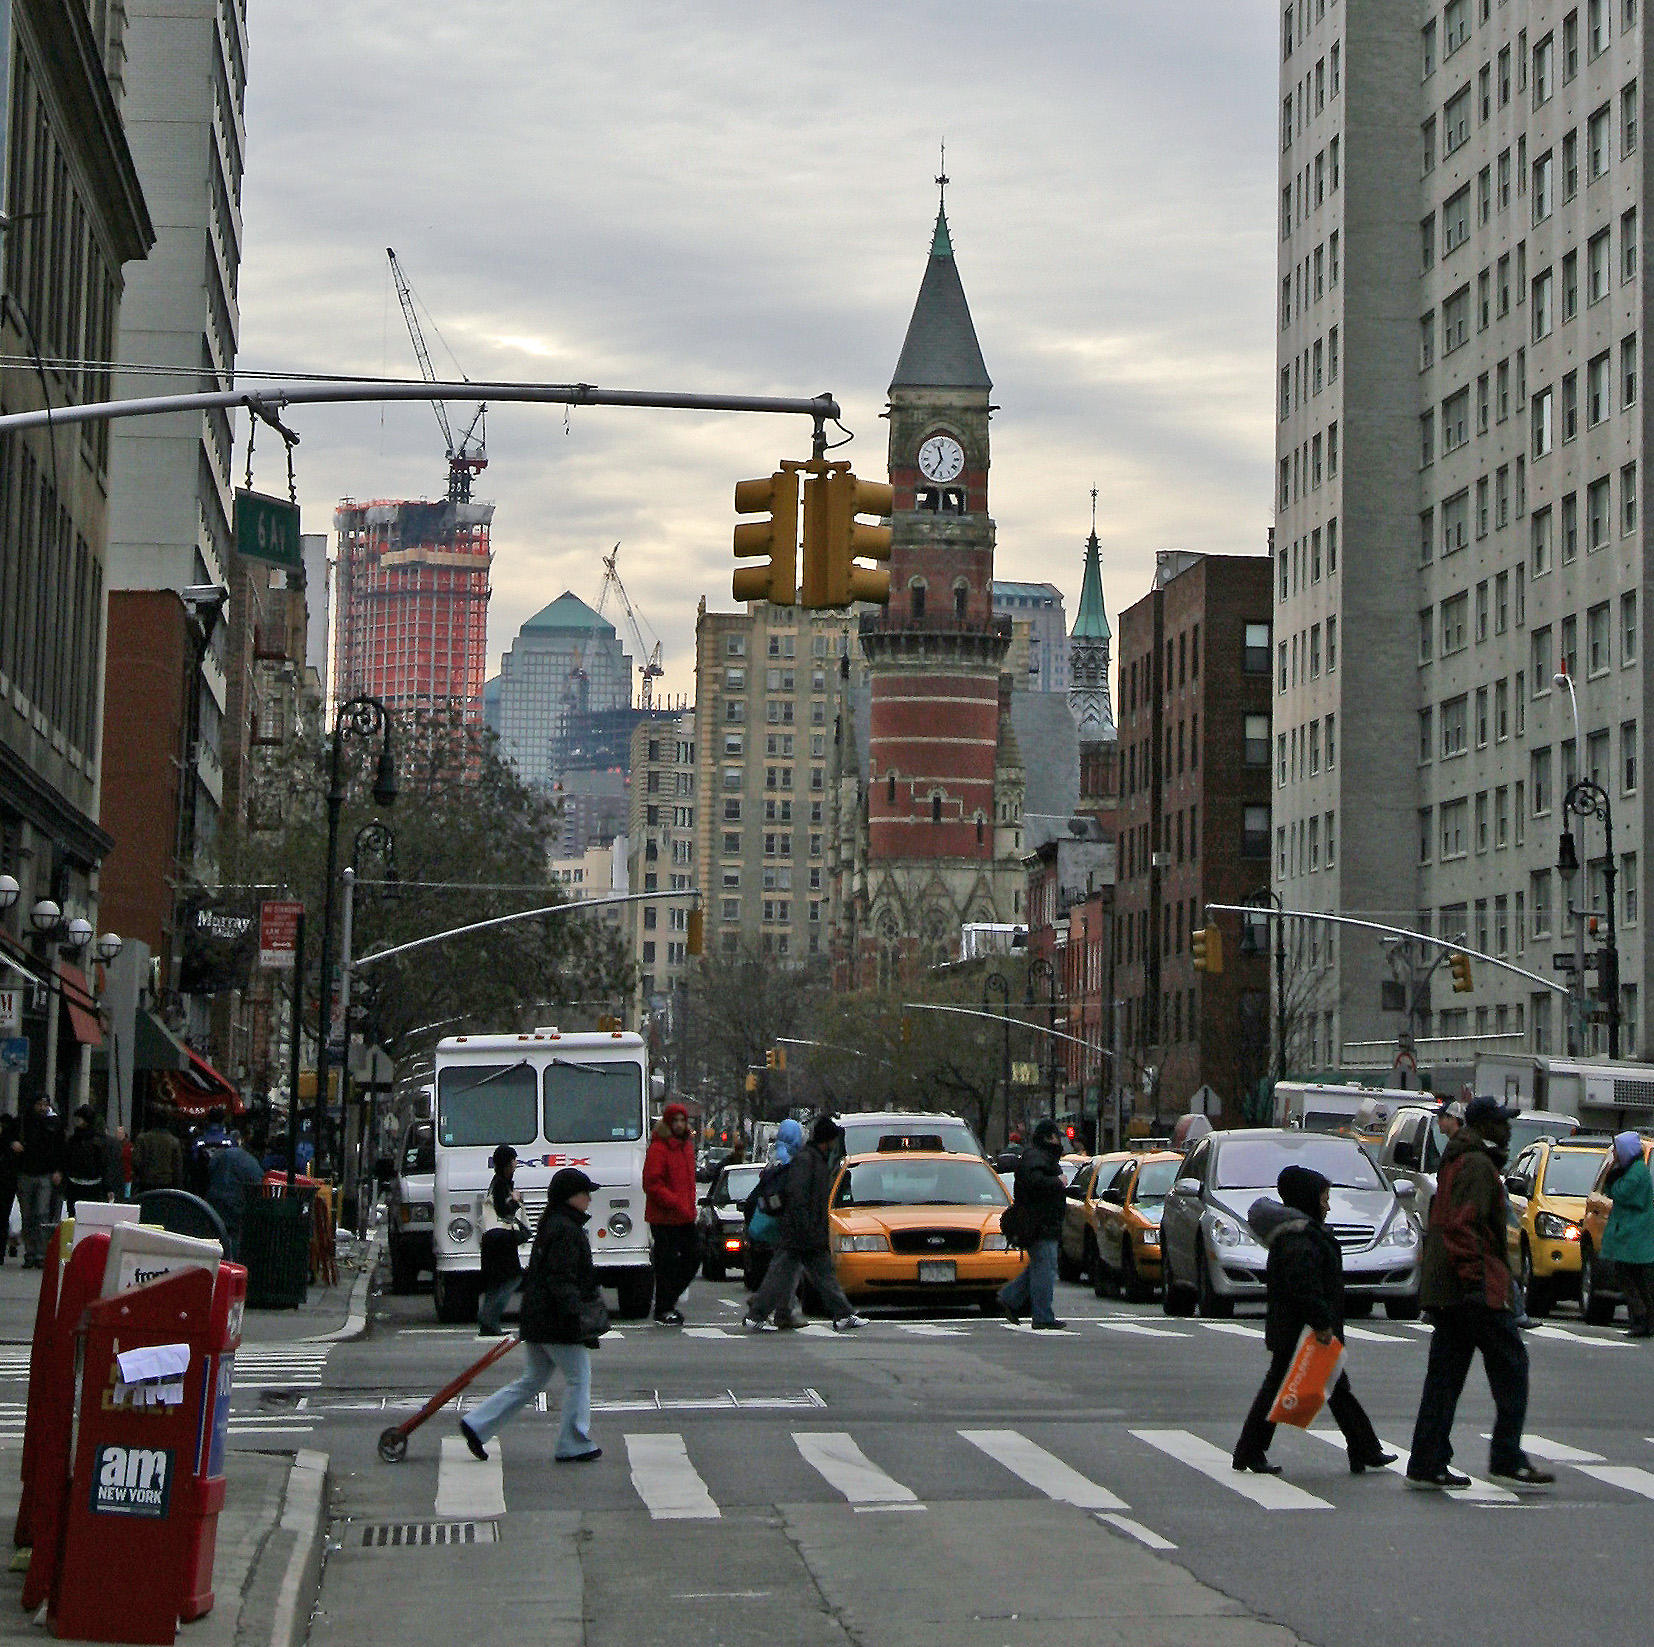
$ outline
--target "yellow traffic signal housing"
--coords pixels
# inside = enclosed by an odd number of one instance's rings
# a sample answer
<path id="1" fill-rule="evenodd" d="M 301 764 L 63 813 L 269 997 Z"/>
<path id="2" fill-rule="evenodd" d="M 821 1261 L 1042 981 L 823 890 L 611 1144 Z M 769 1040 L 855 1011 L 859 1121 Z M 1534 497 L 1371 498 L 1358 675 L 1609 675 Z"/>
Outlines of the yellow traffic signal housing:
<path id="1" fill-rule="evenodd" d="M 686 949 L 688 956 L 697 957 L 704 955 L 704 912 L 699 908 L 693 908 L 688 912 L 687 923 Z"/>
<path id="2" fill-rule="evenodd" d="M 774 1051 L 775 1068 L 784 1072 L 787 1067 L 787 1050 L 785 1046 L 779 1046 Z"/>
<path id="3" fill-rule="evenodd" d="M 765 1053 L 765 1063 L 766 1069 L 774 1070 L 777 1066 L 777 1052 L 775 1048 L 768 1048 Z"/>
<path id="4" fill-rule="evenodd" d="M 745 1091 L 749 1094 L 755 1094 L 758 1090 L 758 1079 L 756 1073 L 750 1072 L 746 1075 L 745 1086 Z"/>
<path id="5" fill-rule="evenodd" d="M 766 478 L 738 482 L 733 495 L 737 514 L 749 515 L 767 513 L 767 519 L 738 523 L 734 530 L 734 552 L 737 557 L 766 557 L 768 566 L 738 568 L 733 574 L 733 595 L 738 601 L 762 600 L 791 607 L 797 595 L 798 514 L 800 490 L 799 475 L 793 470 L 779 470 Z"/>
<path id="6" fill-rule="evenodd" d="M 1455 952 L 1450 957 L 1450 968 L 1453 979 L 1453 989 L 1455 993 L 1473 992 L 1474 987 L 1470 959 L 1466 954 Z"/>
<path id="7" fill-rule="evenodd" d="M 881 562 L 891 558 L 892 527 L 858 520 L 857 515 L 891 516 L 895 492 L 889 484 L 860 479 L 845 466 L 833 466 L 824 474 L 813 474 L 804 485 L 803 605 L 810 609 L 838 608 L 857 602 L 888 604 L 891 578 L 887 570 L 855 564 L 860 559 Z"/>
<path id="8" fill-rule="evenodd" d="M 1194 969 L 1212 975 L 1222 974 L 1223 969 L 1223 951 L 1221 930 L 1213 924 L 1191 932 L 1191 949 Z"/>

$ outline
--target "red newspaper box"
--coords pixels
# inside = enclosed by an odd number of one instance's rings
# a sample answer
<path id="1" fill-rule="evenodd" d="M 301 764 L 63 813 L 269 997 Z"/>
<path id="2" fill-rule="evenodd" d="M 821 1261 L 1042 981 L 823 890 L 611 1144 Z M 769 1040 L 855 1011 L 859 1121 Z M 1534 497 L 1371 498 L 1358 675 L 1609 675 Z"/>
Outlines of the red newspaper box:
<path id="1" fill-rule="evenodd" d="M 51 1233 L 44 1262 L 31 1343 L 30 1372 L 26 1401 L 25 1431 L 20 1469 L 22 1492 L 14 1532 L 14 1544 L 25 1548 L 33 1544 L 34 1500 L 30 1486 L 45 1394 L 51 1386 L 44 1367 L 53 1341 L 61 1274 L 60 1247 L 62 1236 L 61 1225 Z M 66 1389 L 62 1404 L 67 1415 L 68 1402 Z"/>
<path id="2" fill-rule="evenodd" d="M 233 1369 L 245 1294 L 245 1271 L 224 1263 L 215 1270 L 189 1268 L 87 1305 L 78 1335 L 73 1460 L 56 1560 L 53 1564 L 47 1622 L 58 1637 L 109 1642 L 171 1644 L 180 1619 L 197 1618 L 213 1607 L 211 1579 L 218 1513 L 224 1501 L 223 1455 Z M 168 1366 L 157 1383 L 125 1379 L 120 1356 L 145 1349 Z"/>

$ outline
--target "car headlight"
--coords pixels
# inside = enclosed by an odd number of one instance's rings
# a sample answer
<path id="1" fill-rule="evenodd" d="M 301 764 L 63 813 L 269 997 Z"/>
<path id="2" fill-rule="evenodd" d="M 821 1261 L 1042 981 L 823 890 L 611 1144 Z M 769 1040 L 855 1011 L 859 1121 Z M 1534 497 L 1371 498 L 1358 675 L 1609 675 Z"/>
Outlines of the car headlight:
<path id="1" fill-rule="evenodd" d="M 470 1219 L 463 1217 L 457 1217 L 452 1219 L 448 1227 L 448 1236 L 456 1245 L 463 1244 L 469 1241 L 473 1232 L 473 1225 Z"/>
<path id="2" fill-rule="evenodd" d="M 1258 1245 L 1248 1229 L 1231 1219 L 1215 1214 L 1211 1220 L 1210 1231 L 1211 1239 L 1215 1245 L 1227 1247 L 1254 1246 Z"/>
<path id="3" fill-rule="evenodd" d="M 1581 1232 L 1578 1226 L 1554 1213 L 1542 1212 L 1536 1216 L 1534 1225 L 1536 1234 L 1543 1238 L 1570 1241 L 1579 1241 Z"/>
<path id="4" fill-rule="evenodd" d="M 1140 1244 L 1145 1247 L 1158 1247 L 1160 1243 L 1160 1237 L 1158 1228 L 1150 1227 L 1141 1231 L 1139 1235 Z"/>
<path id="5" fill-rule="evenodd" d="M 862 1235 L 842 1235 L 837 1238 L 836 1250 L 842 1253 L 890 1251 L 888 1239 L 883 1234 L 864 1234 Z"/>
<path id="6" fill-rule="evenodd" d="M 608 1229 L 613 1235 L 623 1238 L 629 1235 L 633 1228 L 633 1220 L 627 1212 L 621 1211 L 613 1213 L 608 1221 Z"/>
<path id="7" fill-rule="evenodd" d="M 1003 1233 L 994 1230 L 984 1236 L 982 1244 L 982 1251 L 1004 1251 L 1009 1250 L 1010 1243 Z"/>
<path id="8" fill-rule="evenodd" d="M 1405 1248 L 1414 1248 L 1418 1243 L 1418 1234 L 1410 1218 L 1403 1214 L 1395 1217 L 1384 1234 L 1375 1245 Z"/>

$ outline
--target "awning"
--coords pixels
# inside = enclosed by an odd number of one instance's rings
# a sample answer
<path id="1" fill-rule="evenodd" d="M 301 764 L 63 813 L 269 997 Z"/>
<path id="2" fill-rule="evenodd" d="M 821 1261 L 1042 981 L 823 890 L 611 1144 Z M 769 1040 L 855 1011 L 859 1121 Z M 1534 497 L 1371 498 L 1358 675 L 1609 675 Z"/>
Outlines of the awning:
<path id="1" fill-rule="evenodd" d="M 100 1010 L 84 974 L 77 968 L 60 960 L 55 966 L 63 1006 L 75 1039 L 85 1046 L 96 1048 L 103 1044 Z"/>
<path id="2" fill-rule="evenodd" d="M 184 1069 L 163 1071 L 158 1078 L 159 1091 L 183 1114 L 202 1119 L 212 1108 L 223 1108 L 229 1116 L 243 1114 L 245 1109 L 239 1090 L 206 1060 L 187 1047 L 182 1047 L 189 1066 Z"/>
<path id="3" fill-rule="evenodd" d="M 131 1065 L 134 1070 L 169 1071 L 183 1071 L 190 1067 L 188 1049 L 149 1011 L 140 1007 L 135 1014 L 134 1050 Z"/>

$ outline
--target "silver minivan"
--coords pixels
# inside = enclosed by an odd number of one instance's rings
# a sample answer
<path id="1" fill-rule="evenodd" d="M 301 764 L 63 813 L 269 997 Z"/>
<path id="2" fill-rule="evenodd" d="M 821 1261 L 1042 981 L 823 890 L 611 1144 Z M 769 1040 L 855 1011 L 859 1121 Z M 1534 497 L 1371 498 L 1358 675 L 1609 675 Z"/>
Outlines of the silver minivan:
<path id="1" fill-rule="evenodd" d="M 1281 1169 L 1294 1163 L 1321 1173 L 1332 1183 L 1332 1204 L 1327 1226 L 1343 1249 L 1346 1313 L 1359 1318 L 1381 1301 L 1391 1319 L 1414 1319 L 1419 1313 L 1421 1234 L 1409 1207 L 1415 1196 L 1411 1184 L 1392 1185 L 1357 1140 L 1290 1129 L 1248 1129 L 1213 1133 L 1199 1141 L 1186 1156 L 1162 1214 L 1163 1307 L 1166 1314 L 1228 1317 L 1238 1301 L 1263 1301 L 1268 1251 L 1256 1241 L 1247 1219 L 1257 1200 L 1274 1197 Z"/>

